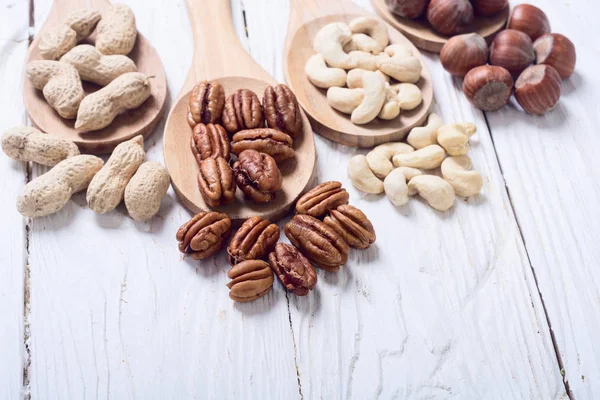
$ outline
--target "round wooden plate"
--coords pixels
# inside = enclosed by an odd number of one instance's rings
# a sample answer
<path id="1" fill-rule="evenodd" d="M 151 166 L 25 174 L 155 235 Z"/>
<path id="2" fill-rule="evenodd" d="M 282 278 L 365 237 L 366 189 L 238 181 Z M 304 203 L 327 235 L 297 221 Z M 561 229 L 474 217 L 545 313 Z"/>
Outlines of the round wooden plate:
<path id="1" fill-rule="evenodd" d="M 405 37 L 394 29 L 389 29 L 390 44 L 404 44 L 412 48 L 414 54 L 421 58 L 422 70 L 421 80 L 417 83 L 423 94 L 423 101 L 416 109 L 409 111 L 402 111 L 400 117 L 390 121 L 376 119 L 366 125 L 356 125 L 351 122 L 350 116 L 336 111 L 327 103 L 326 90 L 318 88 L 310 83 L 304 71 L 307 60 L 314 54 L 313 45 L 314 36 L 324 26 L 330 23 L 342 21 L 347 23 L 356 18 L 369 14 L 348 1 L 329 5 L 326 1 L 319 1 L 316 7 L 308 7 L 304 1 L 293 1 L 292 6 L 295 10 L 291 14 L 284 55 L 284 73 L 288 84 L 309 116 L 316 132 L 325 137 L 336 142 L 355 147 L 371 147 L 383 143 L 402 140 L 413 127 L 422 125 L 429 114 L 433 99 L 433 86 L 430 74 L 418 49 Z M 304 6 L 313 13 L 316 9 L 320 13 L 335 13 L 315 18 L 313 14 L 301 11 Z"/>
<path id="2" fill-rule="evenodd" d="M 124 112 L 115 118 L 109 126 L 100 130 L 83 133 L 74 129 L 75 120 L 64 119 L 51 107 L 47 103 L 41 91 L 34 88 L 25 76 L 23 87 L 24 102 L 29 116 L 35 126 L 42 131 L 75 142 L 83 153 L 102 154 L 109 153 L 120 143 L 140 134 L 146 137 L 152 132 L 164 114 L 167 90 L 166 75 L 159 55 L 146 38 L 138 32 L 136 43 L 132 52 L 128 55 L 136 64 L 138 71 L 143 73 L 150 77 L 152 88 L 151 97 L 137 109 Z M 29 49 L 27 62 L 42 59 L 39 52 L 38 44 L 42 34 L 61 23 L 71 10 L 87 6 L 101 10 L 111 5 L 106 0 L 69 0 L 55 2 L 47 20 Z M 89 83 L 84 83 L 84 89 L 87 94 L 97 90 L 99 86 Z M 93 44 L 95 34 L 82 43 Z"/>
<path id="3" fill-rule="evenodd" d="M 400 17 L 392 13 L 388 8 L 384 0 L 371 0 L 376 12 L 380 16 L 395 28 L 401 32 L 419 48 L 430 52 L 439 53 L 449 38 L 434 31 L 425 18 L 421 18 L 413 20 Z M 497 33 L 504 29 L 509 16 L 509 7 L 507 7 L 497 15 L 490 17 L 475 16 L 473 23 L 465 33 L 476 32 L 490 42 Z"/>

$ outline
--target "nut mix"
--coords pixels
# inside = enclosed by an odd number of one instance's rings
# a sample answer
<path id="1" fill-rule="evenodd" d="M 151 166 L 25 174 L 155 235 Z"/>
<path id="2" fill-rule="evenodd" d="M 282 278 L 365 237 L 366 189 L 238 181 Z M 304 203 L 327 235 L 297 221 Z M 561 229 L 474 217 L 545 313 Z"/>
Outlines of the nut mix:
<path id="1" fill-rule="evenodd" d="M 296 213 L 301 214 L 306 214 L 316 218 L 320 218 L 326 215 L 329 211 L 337 208 L 337 207 L 348 203 L 349 195 L 347 191 L 342 186 L 340 182 L 334 181 L 330 181 L 319 184 L 305 194 L 297 201 L 296 208 Z"/>
<path id="2" fill-rule="evenodd" d="M 296 247 L 310 260 L 317 266 L 328 271 L 333 272 L 338 271 L 340 266 L 346 263 L 349 249 L 348 245 L 338 233 L 329 226 L 317 219 L 308 215 L 302 215 L 298 214 L 289 222 L 285 226 L 284 230 L 286 235 L 292 244 Z"/>
<path id="3" fill-rule="evenodd" d="M 261 153 L 254 150 L 246 150 L 238 155 L 238 159 L 233 166 L 233 171 L 237 185 L 248 198 L 258 203 L 266 203 L 273 200 L 276 196 L 276 192 L 280 190 L 282 186 L 282 175 L 273 158 L 267 154 Z"/>
<path id="4" fill-rule="evenodd" d="M 199 123 L 194 127 L 191 142 L 191 149 L 199 165 L 201 164 L 202 160 L 221 157 L 228 161 L 230 158 L 230 144 L 228 135 L 220 125 L 214 124 L 207 124 Z"/>
<path id="5" fill-rule="evenodd" d="M 294 157 L 293 142 L 292 138 L 284 132 L 275 129 L 265 128 L 259 128 L 255 129 L 245 130 L 240 131 L 233 135 L 231 145 L 233 153 L 238 155 L 245 150 L 252 149 L 272 156 L 278 163 L 290 158 Z"/>
<path id="6" fill-rule="evenodd" d="M 263 258 L 275 245 L 279 239 L 280 234 L 279 227 L 269 221 L 257 216 L 253 216 L 245 221 L 234 235 L 227 249 L 230 264 L 234 265 L 242 261 Z"/>
<path id="7" fill-rule="evenodd" d="M 313 289 L 317 282 L 317 276 L 313 267 L 306 257 L 295 247 L 291 245 L 283 243 L 279 243 L 275 246 L 275 250 L 269 254 L 269 263 L 272 269 L 285 287 L 288 290 L 299 296 L 304 296 L 308 294 L 309 290 Z"/>
<path id="8" fill-rule="evenodd" d="M 227 276 L 232 280 L 226 285 L 230 290 L 229 296 L 233 300 L 239 302 L 251 302 L 267 294 L 271 289 L 274 281 L 273 274 L 268 263 L 261 260 L 246 260 L 232 267 Z"/>
<path id="9" fill-rule="evenodd" d="M 372 224 L 362 211 L 350 205 L 344 204 L 329 212 L 331 214 L 324 218 L 324 223 L 331 227 L 339 235 L 352 247 L 362 249 L 368 248 L 376 239 L 376 235 Z"/>
<path id="10" fill-rule="evenodd" d="M 200 260 L 204 259 L 214 254 L 220 249 L 231 234 L 231 221 L 227 215 L 219 212 L 201 212 L 180 227 L 176 234 L 176 238 L 179 242 L 178 248 L 182 253 L 191 255 L 193 259 Z"/>
<path id="11" fill-rule="evenodd" d="M 263 125 L 263 110 L 257 95 L 253 91 L 246 89 L 240 89 L 227 97 L 221 117 L 223 125 L 231 135 L 241 130 L 258 128 Z"/>
<path id="12" fill-rule="evenodd" d="M 286 85 L 281 84 L 274 86 L 270 86 L 265 89 L 263 99 L 263 108 L 266 121 L 268 127 L 282 131 L 286 133 L 293 138 L 297 137 L 301 134 L 302 128 L 302 115 L 295 95 Z"/>
<path id="13" fill-rule="evenodd" d="M 188 122 L 192 128 L 199 123 L 207 124 L 216 122 L 220 118 L 225 102 L 225 93 L 221 84 L 213 81 L 202 81 L 195 85 L 189 97 L 189 103 Z"/>
<path id="14" fill-rule="evenodd" d="M 200 166 L 200 171 L 198 175 L 198 182 L 201 194 L 206 203 L 212 208 L 228 204 L 232 202 L 235 196 L 236 187 L 233 178 L 233 173 L 227 161 L 221 157 L 216 158 L 210 158 L 203 160 Z"/>

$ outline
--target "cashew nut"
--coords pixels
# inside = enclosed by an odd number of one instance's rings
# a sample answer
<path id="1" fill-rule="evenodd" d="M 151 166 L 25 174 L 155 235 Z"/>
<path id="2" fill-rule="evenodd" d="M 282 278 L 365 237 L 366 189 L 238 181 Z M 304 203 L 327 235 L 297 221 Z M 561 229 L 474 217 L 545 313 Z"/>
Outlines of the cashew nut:
<path id="1" fill-rule="evenodd" d="M 441 170 L 443 178 L 452 185 L 457 195 L 464 197 L 469 197 L 480 193 L 483 185 L 483 180 L 479 172 L 471 170 L 472 166 L 471 159 L 465 155 L 460 156 L 449 157 L 444 160 L 441 165 Z"/>
<path id="2" fill-rule="evenodd" d="M 330 87 L 327 92 L 327 101 L 330 106 L 338 111 L 347 114 L 351 114 L 360 105 L 364 98 L 364 90 L 360 88 L 351 89 L 338 87 Z"/>
<path id="3" fill-rule="evenodd" d="M 364 33 L 370 36 L 377 44 L 376 53 L 382 52 L 389 42 L 388 30 L 386 24 L 378 18 L 370 17 L 360 17 L 351 21 L 348 26 L 353 33 Z"/>
<path id="4" fill-rule="evenodd" d="M 409 198 L 407 182 L 411 180 L 413 177 L 424 174 L 421 170 L 408 167 L 401 167 L 393 170 L 384 180 L 384 190 L 389 200 L 396 206 L 401 206 L 407 203 Z"/>
<path id="5" fill-rule="evenodd" d="M 391 161 L 392 157 L 398 154 L 405 154 L 415 151 L 412 147 L 405 143 L 399 142 L 391 142 L 389 143 L 381 144 L 372 149 L 366 156 L 368 166 L 375 175 L 380 178 L 385 178 L 394 168 Z"/>
<path id="6" fill-rule="evenodd" d="M 391 89 L 397 94 L 397 100 L 399 104 L 400 109 L 405 110 L 413 110 L 421 104 L 422 100 L 422 94 L 420 89 L 416 85 L 409 83 L 401 83 L 397 84 L 391 85 Z"/>
<path id="7" fill-rule="evenodd" d="M 329 66 L 336 68 L 351 69 L 357 67 L 357 61 L 343 50 L 343 46 L 349 41 L 352 33 L 347 25 L 340 22 L 328 24 L 321 28 L 314 38 L 313 47 L 316 52 L 322 55 Z"/>
<path id="8" fill-rule="evenodd" d="M 394 165 L 397 167 L 402 167 L 404 166 L 428 170 L 439 167 L 444 159 L 446 154 L 443 148 L 437 145 L 430 145 L 410 153 L 400 154 L 395 155 L 392 160 Z"/>
<path id="9" fill-rule="evenodd" d="M 363 78 L 364 97 L 362 103 L 351 113 L 351 121 L 355 124 L 365 124 L 376 118 L 380 111 L 386 98 L 385 81 L 381 76 L 372 72 L 364 73 Z"/>
<path id="10" fill-rule="evenodd" d="M 407 142 L 416 149 L 420 149 L 433 144 L 437 144 L 437 140 L 438 130 L 443 124 L 442 120 L 437 114 L 433 113 L 428 116 L 427 126 L 413 128 L 410 132 L 407 138 Z"/>
<path id="11" fill-rule="evenodd" d="M 351 35 L 350 41 L 344 45 L 343 50 L 347 52 L 358 50 L 371 53 L 379 53 L 378 46 L 377 42 L 369 36 L 365 34 L 361 33 L 357 33 Z"/>
<path id="12" fill-rule="evenodd" d="M 408 45 L 396 44 L 391 44 L 385 48 L 384 53 L 390 56 L 391 57 L 397 56 L 404 57 L 408 57 L 413 56 L 413 54 L 412 50 Z"/>
<path id="13" fill-rule="evenodd" d="M 446 151 L 449 155 L 453 156 L 466 155 L 470 149 L 469 138 L 475 134 L 477 128 L 475 124 L 471 123 L 464 123 L 460 124 L 449 124 L 441 126 L 438 130 L 437 141 Z"/>
<path id="14" fill-rule="evenodd" d="M 389 84 L 386 84 L 386 98 L 383 106 L 378 115 L 378 118 L 386 120 L 391 120 L 397 117 L 400 113 L 400 104 L 397 95 L 395 91 L 389 87 Z"/>
<path id="15" fill-rule="evenodd" d="M 348 71 L 346 79 L 346 84 L 348 88 L 362 88 L 363 84 L 362 82 L 362 78 L 365 72 L 369 72 L 370 71 L 360 68 L 356 68 Z M 374 72 L 379 75 L 387 82 L 389 82 L 390 78 L 379 70 Z"/>
<path id="16" fill-rule="evenodd" d="M 348 175 L 355 187 L 360 190 L 367 193 L 376 194 L 382 193 L 384 190 L 383 182 L 377 178 L 369 168 L 366 157 L 363 155 L 356 155 L 350 159 L 348 166 Z"/>
<path id="17" fill-rule="evenodd" d="M 396 55 L 387 59 L 382 57 L 377 60 L 377 66 L 382 72 L 401 82 L 415 83 L 420 80 L 422 66 L 420 61 L 417 57 L 400 55 Z"/>
<path id="18" fill-rule="evenodd" d="M 434 175 L 419 175 L 411 179 L 408 184 L 409 197 L 418 194 L 433 208 L 440 211 L 445 211 L 449 209 L 453 206 L 455 199 L 455 193 L 453 187 L 443 179 Z"/>
<path id="19" fill-rule="evenodd" d="M 370 71 L 378 71 L 378 62 L 382 60 L 389 59 L 386 54 L 380 55 L 375 55 L 362 51 L 352 51 L 348 53 L 358 68 L 364 69 Z"/>
<path id="20" fill-rule="evenodd" d="M 324 88 L 325 89 L 336 86 L 343 87 L 346 82 L 346 71 L 340 68 L 329 68 L 326 63 L 325 60 L 321 54 L 312 55 L 307 62 L 305 68 L 305 72 L 312 84 L 320 88 Z"/>

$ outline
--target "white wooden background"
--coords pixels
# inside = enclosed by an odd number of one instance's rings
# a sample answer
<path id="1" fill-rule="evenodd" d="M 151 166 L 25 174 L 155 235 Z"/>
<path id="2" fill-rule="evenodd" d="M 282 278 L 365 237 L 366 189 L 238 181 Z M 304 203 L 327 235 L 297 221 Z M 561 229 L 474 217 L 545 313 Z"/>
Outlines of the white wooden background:
<path id="1" fill-rule="evenodd" d="M 0 156 L 1 239 L 0 244 L 0 399 L 113 398 L 117 399 L 258 398 L 346 398 L 591 399 L 600 397 L 600 210 L 599 107 L 600 79 L 597 72 L 600 7 L 592 2 L 561 0 L 531 0 L 548 13 L 554 29 L 571 37 L 578 49 L 577 73 L 566 83 L 559 108 L 541 118 L 526 116 L 515 104 L 487 116 L 471 107 L 460 92 L 461 83 L 444 72 L 436 55 L 425 56 L 435 84 L 436 109 L 446 121 L 474 121 L 478 127 L 471 155 L 486 181 L 482 195 L 443 214 L 416 200 L 396 209 L 384 198 L 360 195 L 345 176 L 345 164 L 357 151 L 317 137 L 318 181 L 340 179 L 351 192 L 351 201 L 367 213 L 379 233 L 376 245 L 366 252 L 352 251 L 348 265 L 335 275 L 319 271 L 318 287 L 307 297 L 288 296 L 277 281 L 269 296 L 249 304 L 235 304 L 228 298 L 225 257 L 199 264 L 179 256 L 174 236 L 178 227 L 191 216 L 170 191 L 157 217 L 148 223 L 133 223 L 122 207 L 103 217 L 89 211 L 80 193 L 59 214 L 27 221 L 16 212 L 15 197 L 25 182 L 44 172 L 45 168 L 27 166 Z M 0 0 L 0 130 L 28 122 L 22 104 L 20 77 L 27 47 L 49 11 L 51 0 Z M 183 0 L 123 0 L 135 11 L 139 30 L 147 36 L 164 60 L 172 100 L 180 89 L 191 61 L 191 32 Z M 267 71 L 283 82 L 282 53 L 289 8 L 287 0 L 232 0 L 233 19 L 241 42 Z M 146 143 L 149 159 L 162 161 L 162 123 Z M 371 11 L 369 0 L 354 0 Z"/>

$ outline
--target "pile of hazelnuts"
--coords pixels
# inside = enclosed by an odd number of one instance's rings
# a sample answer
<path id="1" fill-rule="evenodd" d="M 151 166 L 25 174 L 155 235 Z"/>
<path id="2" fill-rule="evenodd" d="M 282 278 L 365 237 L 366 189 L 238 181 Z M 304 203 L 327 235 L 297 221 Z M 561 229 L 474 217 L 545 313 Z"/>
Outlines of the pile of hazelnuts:
<path id="1" fill-rule="evenodd" d="M 474 106 L 485 111 L 495 111 L 507 104 L 513 92 L 517 101 L 526 112 L 535 115 L 542 115 L 555 107 L 560 99 L 562 88 L 561 79 L 568 79 L 574 72 L 576 61 L 575 45 L 564 35 L 551 32 L 549 20 L 542 10 L 530 4 L 521 4 L 514 8 L 509 18 L 507 28 L 497 34 L 489 48 L 485 40 L 475 32 L 451 37 L 441 50 L 440 56 L 442 64 L 447 71 L 455 76 L 464 77 L 463 92 Z"/>

